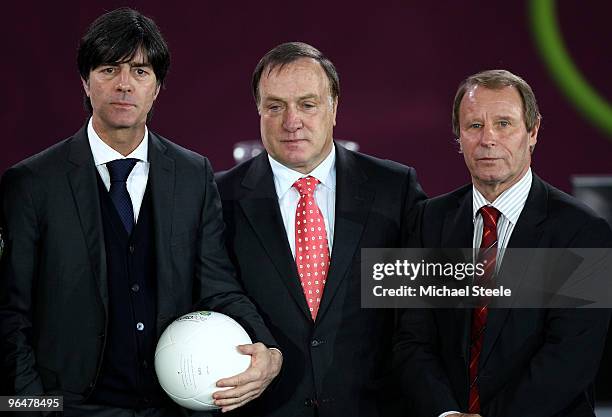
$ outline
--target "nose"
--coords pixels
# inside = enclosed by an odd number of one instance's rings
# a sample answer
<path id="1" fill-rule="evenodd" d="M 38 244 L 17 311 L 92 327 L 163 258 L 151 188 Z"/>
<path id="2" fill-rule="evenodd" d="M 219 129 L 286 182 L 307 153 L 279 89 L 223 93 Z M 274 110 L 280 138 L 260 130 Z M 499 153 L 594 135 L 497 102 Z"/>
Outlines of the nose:
<path id="1" fill-rule="evenodd" d="M 126 92 L 130 92 L 132 90 L 129 65 L 123 64 L 120 68 L 120 72 L 117 78 L 117 85 L 116 87 L 118 91 Z"/>
<path id="2" fill-rule="evenodd" d="M 283 128 L 290 132 L 294 132 L 303 127 L 302 120 L 298 111 L 292 106 L 288 106 L 283 116 Z"/>
<path id="3" fill-rule="evenodd" d="M 481 141 L 481 145 L 487 147 L 495 146 L 496 144 L 497 139 L 496 138 L 496 134 L 493 126 L 484 126 L 482 132 Z"/>

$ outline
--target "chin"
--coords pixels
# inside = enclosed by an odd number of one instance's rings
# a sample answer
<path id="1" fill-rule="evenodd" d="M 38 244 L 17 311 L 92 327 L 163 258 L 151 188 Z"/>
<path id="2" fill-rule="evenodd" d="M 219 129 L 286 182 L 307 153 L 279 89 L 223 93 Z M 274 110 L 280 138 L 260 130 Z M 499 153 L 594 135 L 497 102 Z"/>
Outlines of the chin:
<path id="1" fill-rule="evenodd" d="M 478 179 L 481 182 L 490 185 L 496 184 L 504 182 L 508 177 L 498 172 L 492 173 L 481 172 L 473 176 Z"/>
<path id="2" fill-rule="evenodd" d="M 128 120 L 122 119 L 124 120 L 118 120 L 114 121 L 113 125 L 118 129 L 128 129 L 140 126 L 145 124 L 145 121 L 139 122 L 132 120 Z"/>

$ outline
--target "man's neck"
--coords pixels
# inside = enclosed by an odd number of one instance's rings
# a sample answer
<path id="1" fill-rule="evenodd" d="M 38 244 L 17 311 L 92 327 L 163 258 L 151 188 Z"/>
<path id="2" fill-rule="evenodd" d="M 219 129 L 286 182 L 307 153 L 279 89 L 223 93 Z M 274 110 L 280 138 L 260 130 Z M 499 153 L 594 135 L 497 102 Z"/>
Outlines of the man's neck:
<path id="1" fill-rule="evenodd" d="M 512 180 L 512 181 L 500 183 L 488 183 L 478 180 L 472 176 L 472 181 L 474 186 L 485 198 L 488 202 L 492 203 L 504 192 L 509 189 L 520 181 L 527 173 L 529 169 L 529 165 L 523 173 Z"/>
<path id="2" fill-rule="evenodd" d="M 475 181 L 473 183 L 477 190 L 484 196 L 487 201 L 491 203 L 495 201 L 503 192 L 510 188 L 513 184 L 508 185 L 506 184 L 483 184 L 479 182 Z"/>
<path id="3" fill-rule="evenodd" d="M 144 124 L 140 126 L 131 128 L 109 130 L 100 128 L 94 117 L 93 122 L 93 127 L 96 132 L 102 141 L 115 150 L 124 156 L 126 156 L 133 152 L 139 145 L 144 138 L 145 128 Z"/>

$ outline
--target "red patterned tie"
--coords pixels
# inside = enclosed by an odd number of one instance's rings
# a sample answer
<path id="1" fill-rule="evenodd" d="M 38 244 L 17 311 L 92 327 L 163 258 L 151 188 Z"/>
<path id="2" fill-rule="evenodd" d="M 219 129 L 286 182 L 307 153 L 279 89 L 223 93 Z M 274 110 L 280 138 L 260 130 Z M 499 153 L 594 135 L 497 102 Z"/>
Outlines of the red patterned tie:
<path id="1" fill-rule="evenodd" d="M 472 310 L 472 318 L 469 372 L 470 381 L 469 402 L 469 413 L 474 414 L 480 413 L 480 401 L 478 381 L 478 373 L 479 361 L 482 348 L 488 313 L 488 302 L 483 299 L 483 305 Z M 485 206 L 480 209 L 483 220 L 483 235 L 478 257 L 478 262 L 485 263 L 484 273 L 475 284 L 483 286 L 490 284 L 495 272 L 496 259 L 498 246 L 497 229 L 497 224 L 500 214 L 498 210 L 491 206 Z"/>
<path id="2" fill-rule="evenodd" d="M 314 192 L 319 180 L 309 176 L 298 180 L 293 185 L 301 195 L 296 209 L 295 226 L 295 258 L 301 283 L 313 321 L 316 318 L 322 296 L 330 261 L 327 236 L 323 216 L 314 198 Z"/>

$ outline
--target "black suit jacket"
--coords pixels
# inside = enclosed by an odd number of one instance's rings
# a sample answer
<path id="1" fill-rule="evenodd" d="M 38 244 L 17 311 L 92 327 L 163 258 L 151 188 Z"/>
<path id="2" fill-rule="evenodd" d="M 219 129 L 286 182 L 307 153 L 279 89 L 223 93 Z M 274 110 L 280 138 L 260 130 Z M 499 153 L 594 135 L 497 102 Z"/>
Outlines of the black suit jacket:
<path id="1" fill-rule="evenodd" d="M 394 247 L 400 244 L 401 230 L 406 224 L 408 212 L 415 203 L 424 197 L 412 168 L 349 151 L 336 144 L 336 188 L 335 227 L 330 269 L 316 322 L 312 321 L 304 296 L 283 223 L 267 154 L 262 154 L 217 177 L 228 233 L 228 246 L 243 286 L 256 305 L 280 346 L 284 356 L 283 368 L 277 380 L 253 406 L 247 415 L 283 416 L 312 416 L 316 406 L 320 416 L 380 416 L 384 407 L 397 405 L 383 400 L 382 389 L 386 386 L 393 328 L 393 310 L 360 309 L 360 249 L 370 247 Z"/>
<path id="2" fill-rule="evenodd" d="M 590 389 L 602 354 L 609 318 L 608 310 L 567 309 L 490 309 L 479 367 L 479 382 L 481 402 L 481 414 L 485 417 L 501 417 L 594 416 Z M 395 346 L 395 368 L 401 372 L 402 384 L 414 403 L 416 416 L 435 417 L 446 411 L 467 411 L 469 388 L 468 364 L 471 309 L 408 310 L 402 313 Z M 612 233 L 607 223 L 573 198 L 546 183 L 534 175 L 528 199 L 510 238 L 508 248 L 612 248 Z M 430 200 L 421 205 L 416 216 L 417 240 L 410 245 L 435 248 L 472 248 L 473 233 L 472 210 L 472 184 L 453 192 Z"/>
<path id="3" fill-rule="evenodd" d="M 0 272 L 0 340 L 2 364 L 9 381 L 9 392 L 22 395 L 42 393 L 64 395 L 66 401 L 82 401 L 94 386 L 103 354 L 108 306 L 107 267 L 96 171 L 85 127 L 73 136 L 9 169 L 3 176 L 0 187 L 0 219 L 5 245 Z M 206 158 L 178 146 L 149 131 L 149 184 L 152 200 L 157 281 L 157 335 L 175 318 L 196 308 L 215 309 L 236 318 L 255 339 L 274 345 L 274 340 L 251 303 L 238 285 L 226 251 L 220 201 L 211 168 Z"/>

